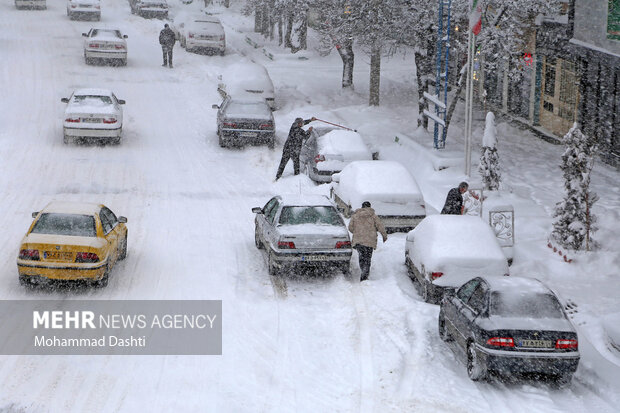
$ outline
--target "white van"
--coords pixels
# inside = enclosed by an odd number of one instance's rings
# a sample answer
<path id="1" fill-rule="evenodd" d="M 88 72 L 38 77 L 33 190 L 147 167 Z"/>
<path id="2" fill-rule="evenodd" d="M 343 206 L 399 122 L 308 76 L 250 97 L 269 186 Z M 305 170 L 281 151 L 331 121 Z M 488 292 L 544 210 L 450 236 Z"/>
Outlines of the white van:
<path id="1" fill-rule="evenodd" d="M 238 63 L 227 66 L 224 73 L 218 77 L 218 91 L 224 98 L 228 96 L 234 96 L 238 98 L 244 95 L 262 96 L 267 102 L 271 110 L 276 110 L 276 104 L 273 83 L 265 67 L 259 64 L 248 62 L 246 63 Z"/>

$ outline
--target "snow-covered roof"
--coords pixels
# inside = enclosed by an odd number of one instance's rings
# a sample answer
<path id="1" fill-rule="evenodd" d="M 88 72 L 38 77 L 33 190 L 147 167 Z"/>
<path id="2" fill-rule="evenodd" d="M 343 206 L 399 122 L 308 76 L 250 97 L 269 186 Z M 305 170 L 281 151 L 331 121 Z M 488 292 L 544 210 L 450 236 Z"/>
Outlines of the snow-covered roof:
<path id="1" fill-rule="evenodd" d="M 99 211 L 103 205 L 94 203 L 79 202 L 51 201 L 41 212 L 48 213 L 80 214 L 85 215 L 93 215 Z"/>
<path id="2" fill-rule="evenodd" d="M 76 89 L 73 93 L 74 96 L 110 96 L 112 95 L 112 91 L 108 89 L 98 88 L 83 88 L 81 89 Z"/>
<path id="3" fill-rule="evenodd" d="M 280 196 L 283 206 L 333 206 L 332 202 L 325 196 L 321 195 L 314 195 L 310 194 L 304 195 L 298 195 L 286 194 Z"/>
<path id="4" fill-rule="evenodd" d="M 342 155 L 345 160 L 372 160 L 372 155 L 370 151 L 363 141 L 359 133 L 345 130 L 333 130 L 317 138 L 317 148 L 319 154 L 328 155 Z"/>
<path id="5" fill-rule="evenodd" d="M 415 180 L 403 165 L 394 161 L 358 161 L 352 162 L 344 168 L 340 174 L 340 187 L 343 188 L 347 187 L 354 190 L 358 195 L 365 196 L 369 196 L 376 200 L 380 200 L 389 201 L 399 199 L 410 198 L 415 201 L 421 199 L 421 192 Z"/>
<path id="6" fill-rule="evenodd" d="M 117 29 L 94 28 L 97 32 L 92 38 L 102 39 L 106 40 L 115 41 L 125 41 L 120 30 Z"/>
<path id="7" fill-rule="evenodd" d="M 226 86 L 227 93 L 234 95 L 241 90 L 255 90 L 264 93 L 273 94 L 274 90 L 273 83 L 265 67 L 259 64 L 248 62 L 243 63 L 237 63 L 226 66 L 225 71 L 222 75 L 223 82 Z"/>
<path id="8" fill-rule="evenodd" d="M 493 277 L 483 277 L 488 284 L 491 290 L 504 293 L 510 293 L 516 291 L 521 293 L 544 294 L 549 294 L 552 292 L 542 282 L 534 278 L 521 277 L 515 276 L 508 277 L 503 277 L 499 278 Z"/>

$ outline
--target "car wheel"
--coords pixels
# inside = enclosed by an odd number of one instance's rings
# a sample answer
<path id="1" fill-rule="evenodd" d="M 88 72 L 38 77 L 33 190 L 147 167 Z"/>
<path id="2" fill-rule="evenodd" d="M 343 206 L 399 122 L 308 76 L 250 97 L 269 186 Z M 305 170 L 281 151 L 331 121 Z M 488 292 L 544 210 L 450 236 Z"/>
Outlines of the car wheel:
<path id="1" fill-rule="evenodd" d="M 446 329 L 445 322 L 445 317 L 440 313 L 438 320 L 438 327 L 439 335 L 442 341 L 446 342 L 450 342 L 454 340 L 452 338 Z"/>
<path id="2" fill-rule="evenodd" d="M 220 51 L 219 54 L 220 56 L 224 56 L 225 55 L 225 51 Z"/>
<path id="3" fill-rule="evenodd" d="M 119 145 L 121 142 L 121 137 L 115 137 L 110 140 L 110 143 L 113 145 Z"/>
<path id="4" fill-rule="evenodd" d="M 127 254 L 127 244 L 128 232 L 126 232 L 125 236 L 121 242 L 119 255 L 118 259 L 120 260 L 124 260 L 126 258 Z"/>
<path id="5" fill-rule="evenodd" d="M 255 245 L 257 249 L 263 249 L 264 247 L 260 239 L 258 231 L 258 226 L 255 226 Z"/>
<path id="6" fill-rule="evenodd" d="M 271 136 L 268 140 L 267 145 L 269 149 L 273 150 L 275 147 L 275 136 Z"/>
<path id="7" fill-rule="evenodd" d="M 70 142 L 70 140 L 68 136 L 67 135 L 63 135 L 63 143 L 65 144 L 69 144 Z"/>
<path id="8" fill-rule="evenodd" d="M 467 371 L 469 378 L 473 381 L 477 381 L 484 380 L 487 374 L 486 367 L 482 365 L 480 360 L 477 355 L 473 342 L 469 342 L 467 348 Z"/>
<path id="9" fill-rule="evenodd" d="M 30 281 L 30 277 L 26 275 L 21 275 L 20 273 L 19 278 L 19 282 L 21 286 L 30 287 L 32 287 L 33 284 Z"/>
<path id="10" fill-rule="evenodd" d="M 126 59 L 121 59 L 120 61 L 120 65 L 123 66 L 127 66 L 127 59 L 125 58 Z"/>
<path id="11" fill-rule="evenodd" d="M 218 137 L 219 145 L 220 147 L 225 148 L 228 146 L 221 133 L 218 133 Z"/>
<path id="12" fill-rule="evenodd" d="M 93 284 L 96 288 L 102 288 L 107 286 L 108 285 L 109 277 L 109 269 L 106 265 L 106 269 L 104 273 L 104 274 L 101 279 L 95 281 Z"/>
<path id="13" fill-rule="evenodd" d="M 348 276 L 351 274 L 350 267 L 350 263 L 348 262 L 341 265 L 340 266 L 340 270 L 343 274 L 344 276 Z"/>

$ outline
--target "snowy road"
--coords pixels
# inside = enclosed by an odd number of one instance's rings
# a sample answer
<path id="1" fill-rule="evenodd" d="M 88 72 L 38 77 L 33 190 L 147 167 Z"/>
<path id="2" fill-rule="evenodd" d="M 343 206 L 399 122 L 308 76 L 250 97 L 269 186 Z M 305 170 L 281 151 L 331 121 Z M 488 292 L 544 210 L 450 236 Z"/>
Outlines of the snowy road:
<path id="1" fill-rule="evenodd" d="M 161 67 L 161 51 L 156 39 L 163 22 L 132 16 L 125 0 L 104 1 L 101 24 L 67 20 L 63 1 L 49 0 L 47 11 L 17 11 L 9 1 L 0 6 L 0 52 L 3 58 L 0 74 L 0 166 L 0 209 L 4 228 L 0 237 L 0 299 L 223 299 L 224 329 L 223 356 L 112 356 L 0 356 L 0 411 L 179 411 L 272 412 L 501 411 L 547 412 L 560 411 L 616 411 L 620 396 L 618 385 L 597 374 L 587 359 L 568 390 L 554 390 L 543 384 L 472 383 L 462 365 L 436 335 L 437 306 L 422 303 L 408 278 L 403 263 L 404 234 L 395 234 L 376 252 L 371 280 L 361 285 L 339 275 L 317 279 L 288 279 L 286 297 L 274 290 L 262 255 L 254 246 L 251 207 L 261 205 L 279 191 L 327 193 L 325 186 L 316 187 L 303 177 L 272 182 L 280 152 L 261 147 L 225 151 L 216 144 L 214 103 L 221 101 L 216 91 L 217 76 L 225 66 L 246 56 L 267 64 L 282 98 L 282 109 L 275 113 L 278 139 L 283 141 L 293 118 L 333 110 L 333 114 L 366 111 L 358 96 L 338 92 L 339 58 L 334 55 L 305 62 L 291 57 L 272 62 L 245 43 L 245 32 L 251 30 L 251 19 L 230 13 L 222 16 L 230 45 L 225 57 L 190 54 L 176 46 L 173 70 Z M 114 269 L 107 289 L 73 291 L 28 291 L 18 285 L 15 262 L 18 244 L 31 220 L 30 213 L 53 199 L 103 202 L 118 214 L 128 216 L 129 242 L 128 258 Z M 62 97 L 68 96 L 75 87 L 109 87 L 126 102 L 123 143 L 119 146 L 69 146 L 62 144 Z M 129 61 L 127 67 L 86 66 L 83 62 L 81 33 L 93 26 L 118 28 L 128 35 Z M 403 69 L 397 63 L 384 69 L 398 79 Z M 357 76 L 362 84 L 366 68 L 360 63 Z M 171 14 L 183 6 L 173 0 Z"/>

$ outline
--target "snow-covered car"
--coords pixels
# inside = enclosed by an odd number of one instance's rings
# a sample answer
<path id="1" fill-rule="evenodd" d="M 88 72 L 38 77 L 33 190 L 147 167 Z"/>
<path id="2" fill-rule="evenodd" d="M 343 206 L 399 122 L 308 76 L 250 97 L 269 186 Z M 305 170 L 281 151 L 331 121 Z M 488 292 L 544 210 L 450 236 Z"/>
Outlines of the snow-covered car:
<path id="1" fill-rule="evenodd" d="M 263 100 L 250 97 L 237 99 L 233 97 L 226 97 L 223 101 L 221 105 L 212 104 L 212 109 L 218 109 L 217 118 L 217 133 L 220 147 L 227 147 L 232 145 L 237 146 L 247 143 L 253 144 L 266 143 L 269 148 L 273 148 L 275 143 L 275 125 L 273 115 L 267 103 Z"/>
<path id="2" fill-rule="evenodd" d="M 407 231 L 415 227 L 427 215 L 423 196 L 415 180 L 403 165 L 397 162 L 391 161 L 352 161 L 339 173 L 333 174 L 330 194 L 338 207 L 346 217 L 350 216 L 354 210 L 360 208 L 364 201 L 369 201 L 380 219 L 388 231 Z"/>
<path id="3" fill-rule="evenodd" d="M 142 17 L 149 18 L 157 18 L 164 19 L 168 18 L 168 5 L 166 0 L 129 0 L 131 12 L 132 14 L 136 14 Z"/>
<path id="4" fill-rule="evenodd" d="M 302 170 L 314 181 L 320 183 L 331 182 L 333 173 L 338 173 L 347 165 L 352 161 L 365 160 L 372 160 L 372 154 L 364 142 L 359 133 L 342 129 L 324 128 L 313 128 L 311 135 L 304 143 L 300 155 L 300 162 Z"/>
<path id="5" fill-rule="evenodd" d="M 466 355 L 467 374 L 474 381 L 485 379 L 490 372 L 512 377 L 524 373 L 554 376 L 560 386 L 569 384 L 580 360 L 577 332 L 564 311 L 558 299 L 553 292 L 536 279 L 520 277 L 485 277 L 473 278 L 459 288 L 456 293 L 445 297 L 441 303 L 438 323 L 439 335 L 445 342 L 453 342 L 456 355 Z"/>
<path id="6" fill-rule="evenodd" d="M 67 5 L 67 16 L 71 19 L 83 19 L 100 20 L 101 14 L 100 0 L 68 0 Z"/>
<path id="7" fill-rule="evenodd" d="M 501 277 L 509 274 L 508 262 L 491 227 L 480 218 L 476 216 L 444 215 L 432 215 L 427 217 L 413 230 L 406 235 L 405 260 L 410 276 L 419 288 L 424 301 L 431 303 L 439 302 L 447 290 L 452 292 L 474 276 Z"/>
<path id="8" fill-rule="evenodd" d="M 15 0 L 15 5 L 16 9 L 45 9 L 47 8 L 46 4 L 46 0 Z"/>
<path id="9" fill-rule="evenodd" d="M 261 97 L 265 99 L 272 110 L 276 109 L 275 95 L 273 83 L 266 68 L 260 64 L 248 62 L 237 63 L 226 66 L 225 72 L 218 76 L 218 92 L 224 97 L 229 95 L 234 96 L 241 94 L 249 94 Z"/>
<path id="10" fill-rule="evenodd" d="M 184 25 L 179 32 L 180 36 L 180 45 L 189 52 L 198 52 L 217 53 L 224 56 L 226 47 L 225 30 L 218 19 L 209 17 L 205 17 L 190 22 Z"/>
<path id="11" fill-rule="evenodd" d="M 112 91 L 104 89 L 78 89 L 68 98 L 62 98 L 61 102 L 66 103 L 63 126 L 63 140 L 65 144 L 79 138 L 108 142 L 116 144 L 120 143 L 122 133 L 123 113 L 121 105 L 125 104 L 124 100 L 118 100 Z"/>
<path id="12" fill-rule="evenodd" d="M 127 238 L 126 217 L 118 217 L 108 208 L 101 204 L 58 202 L 51 202 L 41 211 L 32 213 L 33 221 L 21 242 L 17 263 L 20 283 L 23 285 L 44 284 L 52 280 L 85 280 L 93 282 L 97 286 L 107 285 L 110 272 L 117 261 L 125 259 L 127 252 Z"/>
<path id="13" fill-rule="evenodd" d="M 128 36 L 122 34 L 120 30 L 112 29 L 103 29 L 93 28 L 87 33 L 82 33 L 82 36 L 86 38 L 84 41 L 84 56 L 86 64 L 89 64 L 96 59 L 104 61 L 118 62 L 122 65 L 127 65 L 127 44 L 126 40 Z"/>
<path id="14" fill-rule="evenodd" d="M 276 196 L 269 200 L 263 208 L 257 207 L 251 209 L 256 214 L 255 223 L 255 243 L 257 248 L 266 250 L 268 257 L 268 267 L 270 275 L 275 275 L 281 269 L 298 266 L 330 266 L 338 268 L 345 273 L 349 272 L 350 259 L 352 252 L 349 234 L 341 215 L 327 197 L 315 195 L 306 196 Z"/>

